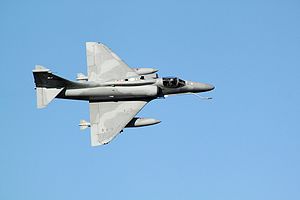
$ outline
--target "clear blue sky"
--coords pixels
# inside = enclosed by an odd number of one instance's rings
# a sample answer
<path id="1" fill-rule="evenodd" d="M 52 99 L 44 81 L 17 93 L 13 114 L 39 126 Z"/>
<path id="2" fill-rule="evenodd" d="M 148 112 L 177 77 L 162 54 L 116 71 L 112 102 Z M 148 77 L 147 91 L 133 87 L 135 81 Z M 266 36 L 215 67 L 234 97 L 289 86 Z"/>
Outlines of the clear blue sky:
<path id="1" fill-rule="evenodd" d="M 151 199 L 266 200 L 300 200 L 300 92 L 299 88 L 300 68 L 300 1 L 260 1 L 256 0 L 246 1 L 94 1 L 19 1 L 2 0 L 0 4 L 0 58 L 1 87 L 0 110 L 1 115 L 0 154 L 0 199 L 6 200 L 101 199 Z M 161 124 L 145 128 L 128 129 L 109 145 L 97 148 L 90 147 L 89 131 L 81 132 L 77 125 L 80 119 L 89 119 L 88 102 L 56 100 L 43 110 L 36 109 L 35 89 L 31 72 L 35 64 L 40 64 L 69 79 L 75 79 L 76 73 L 86 72 L 85 41 L 101 41 L 112 49 L 132 67 L 158 67 L 161 76 L 174 75 L 190 80 L 212 83 L 217 88 L 206 96 L 213 96 L 213 101 L 199 101 L 196 97 L 188 95 L 153 101 L 138 115 L 162 120 Z"/>

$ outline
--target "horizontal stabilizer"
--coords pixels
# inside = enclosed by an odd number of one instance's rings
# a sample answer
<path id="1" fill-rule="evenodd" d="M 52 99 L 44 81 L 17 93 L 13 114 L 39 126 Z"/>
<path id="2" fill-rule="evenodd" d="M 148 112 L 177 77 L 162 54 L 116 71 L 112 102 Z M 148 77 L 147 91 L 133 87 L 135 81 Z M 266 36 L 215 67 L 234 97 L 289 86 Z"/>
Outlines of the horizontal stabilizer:
<path id="1" fill-rule="evenodd" d="M 37 108 L 43 108 L 47 106 L 64 88 L 50 88 L 38 87 L 36 88 L 37 102 Z"/>

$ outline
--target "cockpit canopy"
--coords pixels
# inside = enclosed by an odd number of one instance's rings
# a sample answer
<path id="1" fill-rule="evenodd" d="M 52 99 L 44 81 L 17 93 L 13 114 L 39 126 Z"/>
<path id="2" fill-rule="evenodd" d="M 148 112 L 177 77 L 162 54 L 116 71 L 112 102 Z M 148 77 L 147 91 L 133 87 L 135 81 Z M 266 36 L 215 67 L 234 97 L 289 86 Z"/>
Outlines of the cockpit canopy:
<path id="1" fill-rule="evenodd" d="M 180 79 L 176 77 L 166 77 L 162 78 L 163 82 L 163 85 L 168 88 L 179 88 L 185 86 L 185 81 Z"/>

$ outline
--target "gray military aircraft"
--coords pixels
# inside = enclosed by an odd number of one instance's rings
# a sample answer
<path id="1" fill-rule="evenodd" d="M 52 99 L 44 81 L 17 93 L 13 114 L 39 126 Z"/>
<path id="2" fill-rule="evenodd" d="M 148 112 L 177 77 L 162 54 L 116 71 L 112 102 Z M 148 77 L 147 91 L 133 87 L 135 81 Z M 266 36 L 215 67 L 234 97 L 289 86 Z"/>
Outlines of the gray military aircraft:
<path id="1" fill-rule="evenodd" d="M 89 101 L 90 113 L 90 122 L 81 119 L 79 126 L 81 130 L 91 127 L 91 146 L 97 146 L 109 143 L 114 138 L 127 127 L 137 127 L 153 125 L 161 122 L 159 120 L 148 118 L 139 118 L 135 117 L 140 110 L 149 102 L 154 99 L 161 98 L 169 95 L 206 92 L 214 89 L 214 86 L 208 84 L 183 80 L 176 77 L 172 77 L 158 78 L 157 72 L 158 70 L 150 68 L 131 68 L 104 44 L 95 42 L 86 42 L 86 48 L 88 71 L 88 76 L 81 74 L 77 74 L 77 81 L 71 81 L 55 75 L 47 68 L 37 65 L 33 72 L 34 79 L 36 87 L 37 104 L 37 108 L 44 108 L 55 98 L 79 100 L 84 100 Z"/>

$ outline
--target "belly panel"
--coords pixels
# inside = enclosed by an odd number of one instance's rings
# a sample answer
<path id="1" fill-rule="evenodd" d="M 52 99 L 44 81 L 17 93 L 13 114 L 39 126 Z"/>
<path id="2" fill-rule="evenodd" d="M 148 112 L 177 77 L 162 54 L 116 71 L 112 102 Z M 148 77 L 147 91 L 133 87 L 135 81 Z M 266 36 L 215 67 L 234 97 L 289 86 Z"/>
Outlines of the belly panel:
<path id="1" fill-rule="evenodd" d="M 158 90 L 157 86 L 152 85 L 148 85 L 146 86 L 142 86 L 120 87 L 97 87 L 89 88 L 73 89 L 69 89 L 65 91 L 65 95 L 68 99 L 73 97 L 77 99 L 79 98 L 93 100 L 106 100 L 110 99 L 114 100 L 123 99 L 146 98 L 154 98 L 158 95 Z"/>

